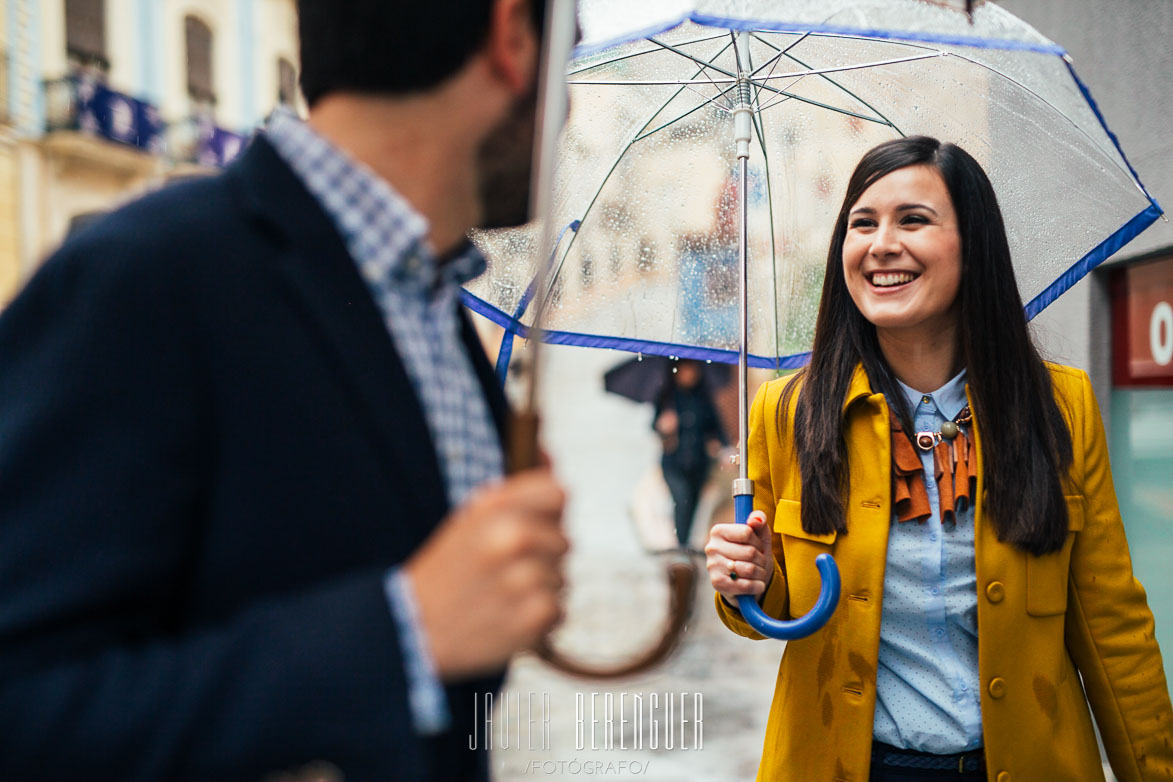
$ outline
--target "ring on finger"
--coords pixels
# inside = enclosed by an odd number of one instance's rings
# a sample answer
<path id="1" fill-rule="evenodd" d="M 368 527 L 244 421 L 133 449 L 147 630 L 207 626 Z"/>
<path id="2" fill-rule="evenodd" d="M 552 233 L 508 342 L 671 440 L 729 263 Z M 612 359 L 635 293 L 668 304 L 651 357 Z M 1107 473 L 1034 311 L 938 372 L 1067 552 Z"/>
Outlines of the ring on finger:
<path id="1" fill-rule="evenodd" d="M 735 563 L 731 561 L 729 568 L 729 577 L 731 581 L 737 581 L 739 577 L 735 569 Z"/>

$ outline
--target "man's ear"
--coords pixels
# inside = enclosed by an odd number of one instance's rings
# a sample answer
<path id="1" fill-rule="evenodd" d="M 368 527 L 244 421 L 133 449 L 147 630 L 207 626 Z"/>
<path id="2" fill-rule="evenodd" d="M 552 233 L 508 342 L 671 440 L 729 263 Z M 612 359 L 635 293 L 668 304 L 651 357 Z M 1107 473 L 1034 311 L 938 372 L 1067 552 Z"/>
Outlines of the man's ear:
<path id="1" fill-rule="evenodd" d="M 485 52 L 490 70 L 503 81 L 510 91 L 516 95 L 526 94 L 534 88 L 540 45 L 540 32 L 534 28 L 531 2 L 538 2 L 542 0 L 495 0 L 492 7 L 489 32 L 485 46 Z"/>

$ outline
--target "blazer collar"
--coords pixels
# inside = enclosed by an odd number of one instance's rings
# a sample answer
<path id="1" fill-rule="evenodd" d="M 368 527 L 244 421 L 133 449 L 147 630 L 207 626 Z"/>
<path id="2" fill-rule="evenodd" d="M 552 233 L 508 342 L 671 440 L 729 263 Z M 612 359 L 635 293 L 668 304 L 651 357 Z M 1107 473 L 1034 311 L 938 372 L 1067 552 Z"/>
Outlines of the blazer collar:
<path id="1" fill-rule="evenodd" d="M 323 210 L 262 134 L 254 139 L 247 151 L 226 172 L 263 229 L 277 238 L 279 250 L 267 260 L 294 303 L 315 324 L 324 338 L 321 345 L 329 354 L 341 380 L 372 425 L 370 430 L 396 471 L 404 476 L 423 520 L 440 518 L 449 508 L 436 453 L 422 407 L 379 312 L 339 234 Z"/>

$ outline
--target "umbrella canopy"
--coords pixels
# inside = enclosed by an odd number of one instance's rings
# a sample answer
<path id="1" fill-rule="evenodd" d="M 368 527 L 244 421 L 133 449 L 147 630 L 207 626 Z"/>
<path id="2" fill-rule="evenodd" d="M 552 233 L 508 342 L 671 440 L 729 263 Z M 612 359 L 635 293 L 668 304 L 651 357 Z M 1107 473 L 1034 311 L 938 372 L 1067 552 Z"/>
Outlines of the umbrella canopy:
<path id="1" fill-rule="evenodd" d="M 623 362 L 604 374 L 604 387 L 606 391 L 620 395 L 637 402 L 654 403 L 660 399 L 670 374 L 675 370 L 677 362 L 669 358 L 653 356 L 641 356 Z M 710 394 L 726 386 L 732 374 L 729 364 L 720 363 L 700 363 L 701 384 Z"/>
<path id="2" fill-rule="evenodd" d="M 848 178 L 864 152 L 883 141 L 914 135 L 929 135 L 967 149 L 989 173 L 1003 210 L 1018 284 L 1030 318 L 1161 215 L 1161 208 L 1144 189 L 1062 49 L 1007 12 L 987 3 L 966 3 L 966 12 L 935 0 L 647 0 L 641 3 L 583 0 L 586 40 L 568 70 L 571 112 L 562 143 L 552 209 L 543 213 L 545 238 L 565 225 L 552 249 L 532 229 L 482 234 L 475 238 L 490 260 L 489 269 L 464 296 L 467 304 L 507 330 L 497 371 L 506 369 L 513 336 L 539 327 L 541 341 L 739 363 L 739 476 L 733 483 L 736 518 L 744 523 L 752 510 L 753 486 L 746 473 L 748 365 L 781 369 L 804 364 L 813 335 L 828 240 Z M 776 638 L 804 637 L 824 625 L 839 600 L 838 570 L 825 553 L 815 560 L 824 583 L 812 612 L 789 623 L 767 616 L 748 594 L 737 602 L 754 630 Z M 623 19 L 625 33 L 608 26 L 610 19 Z"/>
<path id="3" fill-rule="evenodd" d="M 650 0 L 640 3 L 582 0 L 583 41 L 568 71 L 571 111 L 562 142 L 552 219 L 563 234 L 555 248 L 537 252 L 534 229 L 482 233 L 475 238 L 490 260 L 489 271 L 470 287 L 465 303 L 515 333 L 526 334 L 540 308 L 545 341 L 734 362 L 738 346 L 738 193 L 733 120 L 739 64 L 749 76 L 753 129 L 747 174 L 749 365 L 779 369 L 802 365 L 811 341 L 831 227 L 853 166 L 868 148 L 889 139 L 921 133 L 958 144 L 975 156 L 991 176 L 1004 212 L 1021 293 L 1031 317 L 1161 214 L 1123 155 L 1063 50 L 999 7 L 979 2 L 971 14 L 929 0 Z M 551 268 L 539 291 L 531 285 L 540 275 L 538 257 Z"/>

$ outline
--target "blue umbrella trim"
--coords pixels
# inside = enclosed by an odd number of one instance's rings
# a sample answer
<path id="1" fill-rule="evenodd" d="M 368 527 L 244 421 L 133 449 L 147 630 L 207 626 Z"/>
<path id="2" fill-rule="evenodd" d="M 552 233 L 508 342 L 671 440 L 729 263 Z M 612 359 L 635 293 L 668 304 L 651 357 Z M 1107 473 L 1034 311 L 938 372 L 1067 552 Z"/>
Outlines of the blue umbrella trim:
<path id="1" fill-rule="evenodd" d="M 1032 299 L 1024 308 L 1027 319 L 1032 319 L 1097 266 L 1118 251 L 1125 245 L 1146 229 L 1163 214 L 1163 209 L 1153 200 L 1148 207 L 1130 220 L 1081 259 L 1070 267 L 1050 285 Z"/>
<path id="2" fill-rule="evenodd" d="M 734 350 L 710 348 L 673 343 L 596 335 L 556 330 L 537 330 L 543 343 L 609 349 L 667 357 L 686 358 L 732 364 L 737 364 L 738 352 Z M 507 339 L 515 335 L 528 339 L 535 330 L 517 321 L 500 309 L 462 288 L 461 295 L 462 303 L 468 308 L 505 329 Z M 771 358 L 749 354 L 748 365 L 757 368 L 777 370 L 797 369 L 805 365 L 809 357 L 809 351 L 784 357 Z"/>
<path id="3" fill-rule="evenodd" d="M 1163 214 L 1163 210 L 1145 187 L 1138 174 L 1128 159 L 1119 143 L 1117 136 L 1110 129 L 1096 101 L 1091 94 L 1090 91 L 1076 72 L 1070 58 L 1065 57 L 1064 61 L 1068 71 L 1082 94 L 1127 167 L 1137 184 L 1153 205 Z"/>
<path id="4" fill-rule="evenodd" d="M 627 33 L 605 41 L 580 45 L 574 49 L 572 56 L 575 60 L 601 52 L 614 46 L 663 33 L 690 21 L 703 26 L 730 29 L 799 33 L 824 33 L 836 35 L 851 35 L 885 40 L 910 41 L 1013 51 L 1026 51 L 1066 57 L 1067 51 L 1056 44 L 1043 44 L 1005 39 L 942 35 L 909 31 L 868 29 L 825 24 L 809 25 L 773 20 L 736 19 L 691 12 L 667 22 Z"/>
<path id="5" fill-rule="evenodd" d="M 1067 52 L 1056 44 L 1041 44 L 1005 39 L 941 35 L 909 31 L 868 29 L 834 25 L 802 25 L 780 21 L 744 20 L 694 13 L 689 15 L 689 19 L 698 24 L 714 27 L 793 33 L 824 33 L 836 35 L 850 35 L 876 39 L 912 41 L 1014 51 L 1025 51 L 1062 56 Z"/>
<path id="6" fill-rule="evenodd" d="M 512 333 L 507 329 L 502 339 L 495 368 L 500 384 L 504 384 L 512 354 L 513 344 Z M 525 313 L 534 295 L 537 282 L 537 276 L 528 285 L 515 310 L 511 319 L 517 323 Z M 558 248 L 567 231 L 577 232 L 581 224 L 581 220 L 573 220 L 561 229 L 556 239 L 547 263 L 547 273 L 552 265 Z"/>

